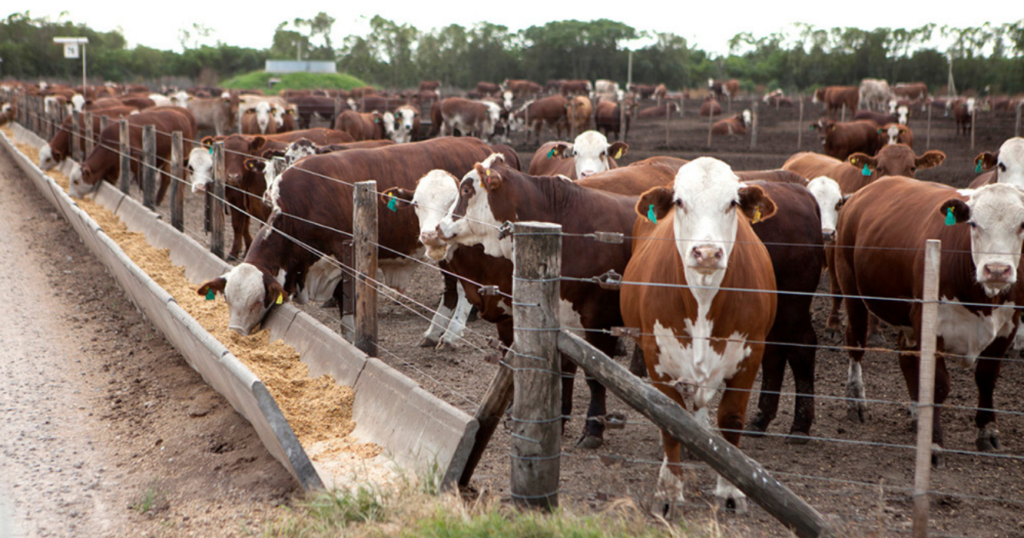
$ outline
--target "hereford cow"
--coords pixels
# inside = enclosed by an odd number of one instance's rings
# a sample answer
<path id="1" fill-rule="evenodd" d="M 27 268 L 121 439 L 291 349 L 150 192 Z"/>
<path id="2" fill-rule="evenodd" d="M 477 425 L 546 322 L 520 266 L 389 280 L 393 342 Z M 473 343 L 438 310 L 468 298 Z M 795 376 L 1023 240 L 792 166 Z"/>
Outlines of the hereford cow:
<path id="1" fill-rule="evenodd" d="M 584 96 L 574 96 L 566 105 L 566 115 L 570 128 L 570 133 L 582 133 L 588 129 L 593 110 L 590 99 Z"/>
<path id="2" fill-rule="evenodd" d="M 171 180 L 170 172 L 171 160 L 171 134 L 175 131 L 182 131 L 183 149 L 186 155 L 191 149 L 191 141 L 197 136 L 197 123 L 189 110 L 178 107 L 153 108 L 141 113 L 128 115 L 131 161 L 131 172 L 141 185 L 140 164 L 143 158 L 142 130 L 144 125 L 154 125 L 156 132 L 156 150 L 157 162 L 162 171 L 160 185 L 156 197 L 156 204 L 161 203 Z M 80 167 L 75 169 L 69 177 L 69 195 L 80 198 L 93 191 L 100 180 L 116 181 L 120 171 L 120 156 L 118 152 L 120 145 L 120 127 L 118 123 L 111 123 L 100 133 L 99 142 Z"/>
<path id="3" fill-rule="evenodd" d="M 389 138 L 397 143 L 406 143 L 419 140 L 421 125 L 419 109 L 411 105 L 403 105 L 397 109 L 393 114 L 389 112 L 384 114 L 384 124 Z"/>
<path id="4" fill-rule="evenodd" d="M 195 117 L 200 130 L 213 130 L 219 136 L 225 135 L 234 129 L 239 108 L 238 95 L 233 93 L 228 97 L 213 97 L 209 98 L 189 97 L 186 102 L 188 108 Z"/>
<path id="5" fill-rule="evenodd" d="M 349 134 L 354 141 L 369 140 L 377 140 L 386 138 L 383 116 L 379 112 L 367 113 L 360 113 L 349 110 L 340 113 L 336 119 L 333 126 L 334 130 L 345 132 Z"/>
<path id="6" fill-rule="evenodd" d="M 549 79 L 545 85 L 545 92 L 550 94 L 559 93 L 561 86 L 567 81 L 563 79 Z"/>
<path id="7" fill-rule="evenodd" d="M 657 85 L 656 84 L 652 97 L 660 103 L 666 98 L 667 94 L 667 88 L 665 84 L 661 83 Z"/>
<path id="8" fill-rule="evenodd" d="M 846 340 L 851 360 L 846 394 L 857 399 L 849 402 L 848 417 L 861 423 L 865 417 L 865 393 L 861 370 L 869 312 L 899 329 L 902 335 L 897 341 L 902 369 L 911 400 L 918 400 L 918 357 L 921 339 L 921 304 L 907 299 L 921 300 L 926 239 L 937 239 L 942 241 L 939 289 L 933 429 L 932 443 L 945 447 L 941 420 L 943 405 L 950 391 L 950 377 L 946 369 L 947 357 L 972 370 L 979 393 L 975 417 L 977 450 L 988 451 L 1000 449 L 993 394 L 1001 363 L 1014 338 L 1021 313 L 1015 306 L 1024 303 L 1024 288 L 1021 283 L 1021 256 L 1024 221 L 1024 193 L 1012 185 L 988 185 L 975 190 L 959 191 L 944 185 L 893 176 L 864 188 L 849 200 L 840 216 L 835 259 L 836 274 L 845 297 L 848 320 Z"/>
<path id="9" fill-rule="evenodd" d="M 607 79 L 597 79 L 594 84 L 594 91 L 598 94 L 617 94 L 620 89 L 618 83 Z"/>
<path id="10" fill-rule="evenodd" d="M 738 446 L 747 406 L 776 310 L 776 283 L 768 253 L 749 223 L 773 217 L 776 206 L 760 186 L 744 186 L 726 164 L 704 156 L 681 167 L 672 186 L 655 188 L 644 194 L 636 205 L 637 220 L 631 235 L 637 238 L 623 280 L 642 284 L 622 287 L 621 310 L 624 323 L 641 331 L 636 343 L 641 348 L 654 386 L 684 408 L 697 413 L 700 421 L 707 421 L 709 403 L 721 386 L 728 387 L 718 409 L 718 426 L 725 439 Z M 664 457 L 655 497 L 662 506 L 683 502 L 683 471 L 680 461 L 680 443 L 663 431 Z M 724 505 L 741 510 L 745 504 L 745 495 L 719 476 L 715 495 Z M 700 289 L 684 287 L 699 284 Z M 743 305 L 741 313 L 734 305 Z"/>
<path id="11" fill-rule="evenodd" d="M 680 106 L 676 103 L 668 101 L 664 101 L 659 105 L 645 108 L 639 111 L 637 115 L 638 119 L 663 119 L 669 116 L 678 116 L 681 111 Z"/>
<path id="12" fill-rule="evenodd" d="M 972 97 L 970 98 L 960 98 L 953 101 L 951 106 L 956 124 L 956 133 L 958 136 L 962 133 L 965 137 L 969 134 L 971 129 L 976 107 L 976 99 Z"/>
<path id="13" fill-rule="evenodd" d="M 252 135 L 261 134 L 276 134 L 278 125 L 274 114 L 274 110 L 268 102 L 261 102 L 255 104 L 252 108 L 246 109 L 243 114 L 241 124 L 241 134 L 248 134 Z"/>
<path id="14" fill-rule="evenodd" d="M 913 132 L 908 126 L 895 123 L 890 123 L 879 128 L 878 133 L 882 138 L 882 143 L 888 145 L 903 144 L 913 149 Z"/>
<path id="15" fill-rule="evenodd" d="M 598 103 L 595 112 L 595 128 L 608 136 L 615 135 L 616 140 L 620 140 L 624 141 L 628 138 L 629 128 L 631 123 L 632 113 L 637 107 L 636 102 L 628 102 L 624 104 L 625 110 L 624 114 L 620 107 L 620 103 L 602 101 Z M 621 127 L 621 120 L 624 115 L 625 121 L 624 131 Z"/>
<path id="16" fill-rule="evenodd" d="M 844 161 L 851 153 L 859 152 L 874 155 L 883 144 L 880 139 L 877 126 L 874 122 L 865 120 L 841 123 L 822 118 L 811 127 L 818 131 L 818 135 L 825 154 Z"/>
<path id="17" fill-rule="evenodd" d="M 823 103 L 826 107 L 828 118 L 832 118 L 834 114 L 840 111 L 844 108 L 851 113 L 857 110 L 859 102 L 859 91 L 857 87 L 849 86 L 830 86 L 815 91 L 812 100 L 813 103 Z"/>
<path id="18" fill-rule="evenodd" d="M 315 116 L 321 119 L 322 121 L 333 122 L 336 116 L 335 107 L 335 99 L 327 97 L 308 96 L 306 97 L 299 97 L 291 101 L 297 106 L 298 122 L 298 127 L 303 130 L 309 129 L 311 120 Z M 340 108 L 338 113 L 353 108 L 344 100 L 340 100 L 339 104 Z"/>
<path id="19" fill-rule="evenodd" d="M 925 110 L 926 102 L 928 98 L 928 88 L 926 84 L 921 82 L 916 82 L 912 83 L 898 83 L 892 88 L 895 95 L 915 102 L 919 101 L 922 105 L 922 111 Z"/>
<path id="20" fill-rule="evenodd" d="M 150 108 L 158 106 L 170 106 L 171 102 L 158 103 L 157 100 L 147 97 L 136 97 L 128 96 L 120 99 L 120 102 L 124 105 L 133 107 L 141 111 Z"/>
<path id="21" fill-rule="evenodd" d="M 627 91 L 634 93 L 639 99 L 648 99 L 652 97 L 654 93 L 655 89 L 655 85 L 643 84 L 632 84 L 627 87 Z"/>
<path id="22" fill-rule="evenodd" d="M 497 84 L 490 82 L 478 82 L 476 86 L 476 90 L 479 94 L 484 95 L 499 95 L 503 91 L 501 87 Z"/>
<path id="23" fill-rule="evenodd" d="M 463 136 L 474 136 L 484 139 L 488 138 L 493 134 L 495 126 L 500 118 L 500 111 L 496 114 L 488 105 L 481 102 L 457 97 L 450 97 L 440 102 L 439 109 L 442 121 L 441 130 L 441 135 L 453 135 L 457 129 Z"/>
<path id="24" fill-rule="evenodd" d="M 721 114 L 723 109 L 719 102 L 713 97 L 709 95 L 702 103 L 697 114 L 702 117 L 716 116 Z"/>
<path id="25" fill-rule="evenodd" d="M 532 157 L 528 171 L 530 176 L 549 176 L 562 175 L 571 179 L 581 179 L 611 169 L 617 168 L 616 160 L 621 158 L 628 149 L 628 144 L 620 141 L 610 144 L 605 136 L 595 131 L 586 131 L 577 136 L 573 143 L 552 141 L 541 145 Z"/>
<path id="26" fill-rule="evenodd" d="M 591 82 L 587 80 L 569 80 L 562 83 L 559 88 L 561 95 L 567 98 L 578 95 L 588 95 L 593 89 Z"/>
<path id="27" fill-rule="evenodd" d="M 708 78 L 708 88 L 713 96 L 720 99 L 724 97 L 727 99 L 731 99 L 737 96 L 739 91 L 739 81 L 735 79 L 731 79 L 727 81 L 721 81 Z"/>
<path id="28" fill-rule="evenodd" d="M 529 80 L 516 80 L 506 79 L 501 86 L 505 89 L 512 92 L 515 98 L 520 99 L 527 99 L 539 94 L 543 91 L 543 87 L 537 83 Z"/>
<path id="29" fill-rule="evenodd" d="M 887 81 L 883 79 L 873 79 L 867 78 L 863 79 L 858 89 L 858 104 L 865 109 L 883 112 L 886 108 L 887 104 L 893 93 Z"/>
<path id="30" fill-rule="evenodd" d="M 512 259 L 512 237 L 503 237 L 492 225 L 510 221 L 541 221 L 561 224 L 564 230 L 562 276 L 588 278 L 613 270 L 620 274 L 625 269 L 630 253 L 630 238 L 619 244 L 598 243 L 582 235 L 596 231 L 620 232 L 631 235 L 635 197 L 617 195 L 585 188 L 563 178 L 530 176 L 506 166 L 498 155 L 478 165 L 462 178 L 458 199 L 438 226 L 438 233 L 441 240 L 469 246 L 482 244 L 485 254 Z M 617 339 L 605 331 L 622 323 L 618 308 L 618 291 L 603 289 L 596 284 L 574 281 L 563 281 L 560 288 L 564 317 L 568 326 L 589 329 L 585 334 L 588 341 L 609 355 L 614 355 Z M 603 443 L 604 424 L 600 419 L 605 413 L 605 388 L 592 380 L 588 380 L 592 395 L 582 438 L 578 444 L 586 448 L 596 448 Z M 569 375 L 563 378 L 563 416 L 571 415 L 572 374 L 576 371 L 573 363 L 563 363 L 563 368 Z"/>
<path id="31" fill-rule="evenodd" d="M 340 286 L 335 285 L 342 277 L 338 262 L 351 264 L 352 253 L 349 238 L 336 230 L 352 233 L 352 184 L 372 176 L 381 192 L 395 186 L 413 190 L 417 179 L 436 168 L 460 175 L 491 153 L 492 147 L 474 138 L 445 138 L 410 144 L 399 144 L 373 149 L 360 149 L 307 157 L 286 170 L 272 187 L 275 215 L 257 237 L 242 263 L 227 273 L 202 285 L 197 292 L 203 296 L 211 290 L 223 294 L 230 311 L 229 328 L 243 335 L 248 334 L 256 327 L 279 298 L 299 301 L 337 299 L 344 320 L 349 322 L 352 309 L 350 279 Z M 400 291 L 404 290 L 417 262 L 403 257 L 416 253 L 418 230 L 415 215 L 390 211 L 382 200 L 379 211 L 378 241 L 380 245 L 380 267 L 385 276 L 385 284 Z M 310 252 L 310 247 L 327 258 Z"/>
<path id="32" fill-rule="evenodd" d="M 746 135 L 747 129 L 751 124 L 751 114 L 749 110 L 744 110 L 741 114 L 737 114 L 733 117 L 718 121 L 713 124 L 711 130 L 713 135 Z"/>
<path id="33" fill-rule="evenodd" d="M 510 122 L 510 128 L 514 131 L 526 130 L 526 143 L 529 144 L 530 132 L 534 134 L 535 142 L 539 140 L 540 133 L 543 126 L 557 131 L 557 138 L 562 138 L 562 130 L 567 127 L 566 105 L 568 101 L 560 95 L 554 95 L 526 103 L 511 115 Z"/>
<path id="34" fill-rule="evenodd" d="M 970 188 L 974 189 L 990 183 L 1004 183 L 1016 186 L 1019 189 L 1024 190 L 1024 138 L 1016 137 L 1004 142 L 996 153 L 984 152 L 978 155 L 974 160 L 976 172 L 985 172 L 970 183 Z"/>
<path id="35" fill-rule="evenodd" d="M 39 151 L 39 168 L 45 171 L 55 168 L 65 161 L 70 156 L 71 148 L 71 132 L 73 116 L 69 115 L 64 118 L 60 127 L 47 145 L 41 147 Z M 93 133 L 101 133 L 101 117 L 106 116 L 113 122 L 137 112 L 133 107 L 116 106 L 103 109 L 97 109 L 91 110 L 93 117 Z M 84 134 L 85 124 L 85 114 L 79 114 L 79 128 Z M 81 136 L 79 140 L 83 155 L 86 147 L 85 137 Z"/>
<path id="36" fill-rule="evenodd" d="M 370 86 L 364 86 L 355 88 L 349 91 L 349 98 L 356 100 L 372 95 L 377 94 L 376 89 Z"/>
<path id="37" fill-rule="evenodd" d="M 793 107 L 793 100 L 785 96 L 782 89 L 777 89 L 765 95 L 762 99 L 764 103 L 777 108 L 780 107 Z"/>

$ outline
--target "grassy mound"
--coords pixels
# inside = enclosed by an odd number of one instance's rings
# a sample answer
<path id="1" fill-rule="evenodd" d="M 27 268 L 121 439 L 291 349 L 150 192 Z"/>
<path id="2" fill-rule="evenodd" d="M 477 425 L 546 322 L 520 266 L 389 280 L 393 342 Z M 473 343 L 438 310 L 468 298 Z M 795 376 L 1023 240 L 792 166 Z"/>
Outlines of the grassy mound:
<path id="1" fill-rule="evenodd" d="M 367 85 L 364 81 L 344 73 L 300 73 L 276 74 L 263 71 L 253 71 L 248 73 L 236 76 L 222 82 L 222 87 L 230 89 L 260 89 L 269 94 L 275 94 L 286 89 L 324 89 L 333 88 L 349 90 L 353 88 Z M 268 85 L 271 78 L 277 78 L 281 81 L 269 89 Z"/>

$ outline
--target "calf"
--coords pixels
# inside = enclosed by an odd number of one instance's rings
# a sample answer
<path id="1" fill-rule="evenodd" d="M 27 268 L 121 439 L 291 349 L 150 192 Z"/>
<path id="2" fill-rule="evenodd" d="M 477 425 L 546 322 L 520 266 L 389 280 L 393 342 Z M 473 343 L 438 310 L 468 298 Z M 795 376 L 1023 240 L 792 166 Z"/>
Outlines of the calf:
<path id="1" fill-rule="evenodd" d="M 748 402 L 776 311 L 776 284 L 768 252 L 752 230 L 750 222 L 772 217 L 776 206 L 760 186 L 744 186 L 726 164 L 711 158 L 700 158 L 680 167 L 673 186 L 654 188 L 643 195 L 634 209 L 639 216 L 631 235 L 637 238 L 623 280 L 641 284 L 622 287 L 621 310 L 625 326 L 639 328 L 636 345 L 641 348 L 654 386 L 685 409 L 695 411 L 702 422 L 707 420 L 709 403 L 723 383 L 726 389 L 718 409 L 718 426 L 726 440 L 738 446 Z M 680 461 L 680 443 L 663 430 L 664 457 L 655 498 L 662 506 L 683 501 L 683 471 Z M 719 476 L 715 495 L 724 505 L 743 510 L 745 495 Z"/>
<path id="2" fill-rule="evenodd" d="M 975 417 L 977 450 L 987 451 L 1000 449 L 993 394 L 1001 363 L 1017 332 L 1024 292 L 1021 282 L 1021 255 L 1024 224 L 1024 193 L 1012 185 L 988 185 L 972 191 L 959 191 L 944 185 L 893 176 L 864 188 L 849 200 L 840 216 L 834 266 L 845 301 L 848 319 L 846 338 L 850 359 L 847 396 L 851 398 L 847 415 L 856 422 L 865 420 L 865 392 L 861 372 L 869 312 L 897 328 L 901 335 L 897 342 L 901 366 L 911 400 L 919 399 L 919 355 L 922 336 L 922 284 L 926 239 L 940 239 L 943 245 L 939 268 L 935 387 L 932 443 L 941 449 L 944 445 L 941 421 L 943 405 L 950 391 L 950 378 L 945 365 L 948 356 L 973 371 L 979 393 Z M 933 462 L 942 457 L 935 453 Z"/>
<path id="3" fill-rule="evenodd" d="M 561 142 L 546 142 L 534 154 L 531 160 L 528 173 L 532 176 L 547 176 L 562 175 L 571 179 L 581 179 L 617 167 L 616 160 L 621 158 L 628 149 L 628 144 L 620 141 L 610 144 L 605 136 L 595 131 L 586 131 L 577 136 L 573 143 Z"/>
<path id="4" fill-rule="evenodd" d="M 719 135 L 746 135 L 747 129 L 751 124 L 751 114 L 749 110 L 744 110 L 741 114 L 737 114 L 733 117 L 715 122 L 711 127 L 712 134 Z"/>
<path id="5" fill-rule="evenodd" d="M 874 122 L 865 120 L 841 123 L 824 118 L 820 118 L 811 128 L 818 131 L 820 140 L 825 154 L 844 161 L 851 153 L 860 152 L 873 156 L 883 145 L 878 132 L 878 127 Z"/>

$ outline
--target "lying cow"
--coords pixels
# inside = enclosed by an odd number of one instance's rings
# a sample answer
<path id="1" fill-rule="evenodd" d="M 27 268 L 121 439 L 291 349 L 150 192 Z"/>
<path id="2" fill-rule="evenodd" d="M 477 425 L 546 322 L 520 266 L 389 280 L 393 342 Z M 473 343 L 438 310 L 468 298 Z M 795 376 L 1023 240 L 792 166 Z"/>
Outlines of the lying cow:
<path id="1" fill-rule="evenodd" d="M 531 159 L 528 173 L 533 176 L 549 176 L 562 175 L 571 179 L 581 179 L 617 167 L 616 160 L 622 158 L 628 149 L 628 144 L 620 141 L 609 144 L 605 136 L 595 131 L 587 131 L 577 136 L 573 143 L 553 141 L 540 146 Z"/>
<path id="2" fill-rule="evenodd" d="M 664 101 L 659 105 L 645 108 L 639 111 L 637 115 L 638 119 L 663 119 L 670 116 L 678 116 L 681 111 L 680 106 L 676 103 L 668 101 Z"/>
<path id="3" fill-rule="evenodd" d="M 709 95 L 702 103 L 697 114 L 702 117 L 716 116 L 721 114 L 723 109 L 719 102 Z"/>
<path id="4" fill-rule="evenodd" d="M 747 129 L 751 124 L 751 114 L 749 110 L 744 110 L 742 113 L 726 119 L 717 121 L 712 125 L 711 132 L 715 135 L 743 135 L 747 134 Z"/>

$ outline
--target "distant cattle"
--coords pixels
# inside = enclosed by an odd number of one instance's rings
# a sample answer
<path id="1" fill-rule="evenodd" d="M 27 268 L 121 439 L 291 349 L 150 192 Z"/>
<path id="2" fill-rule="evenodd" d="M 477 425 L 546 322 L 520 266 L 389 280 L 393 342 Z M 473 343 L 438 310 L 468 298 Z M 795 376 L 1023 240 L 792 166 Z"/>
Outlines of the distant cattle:
<path id="1" fill-rule="evenodd" d="M 878 131 L 878 125 L 871 121 L 863 120 L 840 123 L 822 117 L 811 127 L 818 131 L 818 135 L 825 154 L 844 161 L 851 153 L 860 152 L 870 155 L 875 154 L 882 145 Z"/>
<path id="2" fill-rule="evenodd" d="M 654 93 L 655 89 L 655 85 L 645 84 L 634 84 L 626 88 L 627 90 L 632 92 L 640 99 L 647 99 L 652 97 Z"/>
<path id="3" fill-rule="evenodd" d="M 436 80 L 430 81 L 424 80 L 419 83 L 419 91 L 437 91 L 441 84 L 441 82 Z"/>
<path id="4" fill-rule="evenodd" d="M 719 102 L 713 97 L 709 95 L 702 103 L 697 114 L 702 117 L 716 116 L 721 114 L 723 109 Z"/>
<path id="5" fill-rule="evenodd" d="M 561 84 L 559 91 L 564 97 L 571 97 L 577 95 L 588 95 L 593 89 L 591 82 L 586 80 L 569 80 Z"/>
<path id="6" fill-rule="evenodd" d="M 851 86 L 829 86 L 829 87 L 818 89 L 813 93 L 812 103 L 824 103 L 829 119 L 842 110 L 852 113 L 857 110 L 859 102 L 859 88 Z"/>
<path id="7" fill-rule="evenodd" d="M 747 129 L 751 124 L 752 120 L 751 114 L 749 110 L 744 110 L 743 112 L 734 116 L 714 123 L 711 130 L 713 135 L 746 135 Z"/>
<path id="8" fill-rule="evenodd" d="M 928 88 L 926 84 L 921 82 L 915 82 L 911 83 L 898 83 L 893 87 L 893 91 L 896 96 L 905 98 L 914 101 L 920 101 L 922 104 L 922 111 L 928 96 Z"/>
<path id="9" fill-rule="evenodd" d="M 681 110 L 679 105 L 677 103 L 669 101 L 664 101 L 659 105 L 653 106 L 645 108 L 639 111 L 637 115 L 638 119 L 663 119 L 669 116 L 678 116 Z"/>
<path id="10" fill-rule="evenodd" d="M 478 82 L 476 86 L 476 91 L 483 95 L 498 95 L 502 92 L 502 88 L 497 84 L 490 82 Z"/>
<path id="11" fill-rule="evenodd" d="M 873 79 L 867 78 L 862 80 L 858 90 L 859 107 L 869 110 L 874 110 L 880 112 L 884 111 L 890 98 L 892 97 L 893 93 L 887 81 L 883 79 Z"/>
<path id="12" fill-rule="evenodd" d="M 969 134 L 973 124 L 976 107 L 976 99 L 972 97 L 968 98 L 960 98 L 953 101 L 951 106 L 956 125 L 956 133 L 958 136 L 962 134 L 965 136 Z"/>
<path id="13" fill-rule="evenodd" d="M 610 144 L 605 136 L 595 131 L 586 131 L 577 136 L 573 143 L 555 141 L 542 144 L 534 154 L 529 166 L 528 173 L 533 176 L 546 176 L 563 175 L 571 179 L 582 179 L 617 167 L 616 161 L 624 156 L 629 146 L 623 142 L 617 142 Z"/>
<path id="14" fill-rule="evenodd" d="M 568 127 L 566 111 L 567 99 L 558 94 L 526 103 L 511 115 L 510 125 L 514 131 L 525 130 L 527 134 L 526 142 L 529 143 L 531 131 L 534 135 L 535 141 L 539 141 L 540 132 L 543 126 L 557 131 L 557 138 L 562 139 L 562 131 Z"/>
<path id="15" fill-rule="evenodd" d="M 712 79 L 708 79 L 708 87 L 712 95 L 717 98 L 722 98 L 731 99 L 737 96 L 739 91 L 739 81 L 735 79 L 731 79 L 727 81 L 721 81 Z"/>
<path id="16" fill-rule="evenodd" d="M 785 96 L 782 89 L 777 89 L 767 94 L 762 98 L 763 102 L 771 106 L 778 107 L 789 107 L 793 106 L 793 101 L 789 98 Z"/>
<path id="17" fill-rule="evenodd" d="M 571 133 L 582 133 L 588 129 L 593 111 L 591 102 L 586 96 L 574 96 L 566 105 L 566 113 Z"/>
<path id="18" fill-rule="evenodd" d="M 476 136 L 483 139 L 488 139 L 493 134 L 495 126 L 500 118 L 500 112 L 492 111 L 485 103 L 457 97 L 451 97 L 440 102 L 439 112 L 443 123 L 440 131 L 440 135 L 453 135 L 456 130 L 464 136 Z"/>
<path id="19" fill-rule="evenodd" d="M 878 132 L 882 139 L 882 143 L 891 145 L 898 144 L 903 144 L 913 149 L 913 133 L 910 127 L 896 123 L 890 123 L 879 128 Z"/>
<path id="20" fill-rule="evenodd" d="M 348 110 L 338 115 L 333 126 L 335 130 L 344 132 L 350 135 L 354 141 L 371 140 L 379 140 L 385 138 L 385 131 L 382 114 L 378 112 L 366 113 L 361 113 Z"/>
<path id="21" fill-rule="evenodd" d="M 543 87 L 533 81 L 527 80 L 506 79 L 502 85 L 507 91 L 511 91 L 513 95 L 516 99 L 527 99 L 539 94 L 543 91 Z"/>
<path id="22" fill-rule="evenodd" d="M 609 137 L 614 133 L 616 140 L 627 141 L 633 111 L 636 107 L 636 102 L 626 103 L 605 102 L 603 101 L 598 103 L 595 111 L 595 128 Z M 625 123 L 624 127 L 622 123 L 623 116 Z"/>

